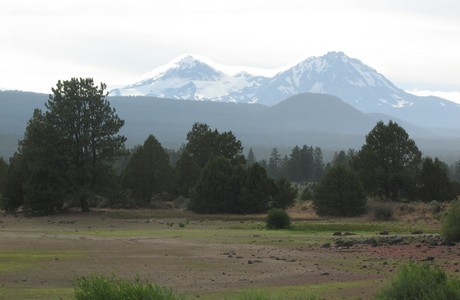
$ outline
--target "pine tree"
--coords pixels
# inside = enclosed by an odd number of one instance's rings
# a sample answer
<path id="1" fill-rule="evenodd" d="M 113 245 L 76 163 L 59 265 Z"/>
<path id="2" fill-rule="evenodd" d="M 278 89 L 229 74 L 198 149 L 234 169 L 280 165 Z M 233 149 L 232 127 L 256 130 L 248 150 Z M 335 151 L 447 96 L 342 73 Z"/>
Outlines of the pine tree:
<path id="1" fill-rule="evenodd" d="M 200 170 L 198 164 L 194 161 L 192 157 L 187 150 L 184 150 L 181 155 L 181 156 L 176 165 L 175 169 L 178 176 L 178 193 L 186 197 L 190 197 L 190 192 L 195 186 L 200 176 Z"/>
<path id="2" fill-rule="evenodd" d="M 352 172 L 339 165 L 339 166 L 333 168 L 324 176 L 315 189 L 313 202 L 314 208 L 318 215 L 345 216 L 355 216 L 364 213 L 365 210 L 366 200 L 365 194 L 359 178 Z"/>
<path id="3" fill-rule="evenodd" d="M 353 169 L 357 171 L 367 191 L 372 194 L 383 196 L 391 200 L 395 200 L 402 197 L 414 198 L 416 178 L 421 157 L 421 153 L 412 139 L 410 139 L 406 131 L 396 123 L 391 121 L 386 125 L 380 121 L 369 133 L 366 137 L 366 142 L 353 160 Z"/>
<path id="4" fill-rule="evenodd" d="M 62 153 L 68 168 L 65 175 L 71 183 L 73 194 L 80 199 L 80 204 L 82 211 L 89 211 L 88 197 L 104 185 L 104 179 L 111 170 L 111 165 L 116 157 L 121 155 L 126 137 L 117 134 L 124 123 L 110 106 L 105 93 L 106 85 L 101 83 L 99 87 L 94 85 L 94 81 L 90 78 L 82 79 L 73 78 L 68 81 L 58 81 L 56 87 L 51 89 L 53 93 L 46 104 L 47 111 L 45 115 L 46 120 L 56 134 L 55 138 L 63 144 Z"/>
<path id="5" fill-rule="evenodd" d="M 257 160 L 253 152 L 253 151 L 252 147 L 250 147 L 246 161 L 246 166 L 249 167 L 253 165 L 253 164 L 257 162 Z"/>
<path id="6" fill-rule="evenodd" d="M 276 147 L 274 148 L 273 148 L 269 159 L 268 164 L 267 172 L 268 176 L 275 179 L 280 177 L 281 157 L 280 153 L 279 152 Z"/>
<path id="7" fill-rule="evenodd" d="M 444 164 L 437 158 L 435 158 L 434 162 L 432 158 L 426 157 L 423 161 L 421 170 L 418 178 L 419 194 L 420 198 L 424 201 L 433 201 L 431 200 L 445 201 L 452 200 L 455 196 L 454 189 L 449 179 L 447 172 L 447 166 Z"/>
<path id="8" fill-rule="evenodd" d="M 149 205 L 151 199 L 155 194 L 159 194 L 163 192 L 171 192 L 174 180 L 172 167 L 169 164 L 169 157 L 166 151 L 153 135 L 149 135 L 143 145 L 135 148 L 124 174 L 123 179 L 123 185 L 127 188 L 131 190 L 133 196 L 138 200 L 138 204 L 142 206 Z"/>
<path id="9" fill-rule="evenodd" d="M 237 196 L 239 190 L 229 183 L 234 182 L 233 173 L 233 168 L 229 160 L 223 157 L 213 157 L 208 162 L 202 171 L 200 178 L 197 183 L 195 188 L 191 193 L 190 207 L 192 211 L 199 213 L 225 213 L 230 212 L 233 206 L 233 203 Z"/>

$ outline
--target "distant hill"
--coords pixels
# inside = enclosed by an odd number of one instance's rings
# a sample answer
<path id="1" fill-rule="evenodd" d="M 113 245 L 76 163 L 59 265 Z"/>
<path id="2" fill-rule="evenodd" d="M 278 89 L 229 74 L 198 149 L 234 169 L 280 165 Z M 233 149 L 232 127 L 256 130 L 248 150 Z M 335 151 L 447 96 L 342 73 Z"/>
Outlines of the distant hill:
<path id="1" fill-rule="evenodd" d="M 270 149 L 275 146 L 286 151 L 293 146 L 305 144 L 322 147 L 325 152 L 351 148 L 359 149 L 364 141 L 364 137 L 375 125 L 377 121 L 393 119 L 406 129 L 424 151 L 444 157 L 448 156 L 457 160 L 460 147 L 460 139 L 442 136 L 435 130 L 421 128 L 388 116 L 379 114 L 365 114 L 338 98 L 330 95 L 306 93 L 291 97 L 271 107 L 258 104 L 226 103 L 203 101 L 192 101 L 146 97 L 108 97 L 117 114 L 126 122 L 121 132 L 128 137 L 128 147 L 142 143 L 149 134 L 154 134 L 165 147 L 177 148 L 186 141 L 186 134 L 195 122 L 204 122 L 220 131 L 232 130 L 243 143 L 247 150 L 251 146 L 264 155 L 268 155 Z M 31 118 L 34 107 L 43 108 L 49 95 L 12 91 L 0 92 L 0 154 L 9 158 L 17 148 L 17 140 L 22 138 L 27 122 Z"/>

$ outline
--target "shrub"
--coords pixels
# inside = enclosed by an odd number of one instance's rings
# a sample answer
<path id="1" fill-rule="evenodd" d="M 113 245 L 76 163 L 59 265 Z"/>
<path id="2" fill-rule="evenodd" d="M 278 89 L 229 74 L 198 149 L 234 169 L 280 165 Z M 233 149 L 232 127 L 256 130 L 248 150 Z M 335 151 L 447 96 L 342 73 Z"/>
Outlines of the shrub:
<path id="1" fill-rule="evenodd" d="M 449 279 L 444 271 L 438 267 L 431 267 L 427 264 L 418 264 L 410 263 L 403 266 L 391 283 L 388 287 L 383 289 L 377 296 L 377 299 L 383 300 L 390 299 L 414 299 L 427 300 L 434 299 L 441 300 L 460 299 L 460 281 L 457 279 Z"/>
<path id="2" fill-rule="evenodd" d="M 137 300 L 149 299 L 156 300 L 167 300 L 184 299 L 184 297 L 176 295 L 169 288 L 154 284 L 141 282 L 138 277 L 132 282 L 122 279 L 115 278 L 115 276 L 109 279 L 97 273 L 96 274 L 92 274 L 88 277 L 82 277 L 78 279 L 75 289 L 75 298 L 78 300 L 109 300 L 122 300 L 126 299 Z"/>
<path id="3" fill-rule="evenodd" d="M 371 214 L 373 220 L 384 221 L 389 221 L 393 219 L 394 215 L 394 209 L 391 203 L 383 202 L 371 202 L 368 206 L 368 208 Z"/>
<path id="4" fill-rule="evenodd" d="M 443 219 L 442 234 L 445 239 L 452 241 L 460 241 L 460 201 L 458 200 L 452 203 L 448 209 L 446 214 Z"/>
<path id="5" fill-rule="evenodd" d="M 290 218 L 286 211 L 282 209 L 277 208 L 273 208 L 269 210 L 267 217 L 267 222 L 266 227 L 269 229 L 285 229 L 290 227 Z"/>

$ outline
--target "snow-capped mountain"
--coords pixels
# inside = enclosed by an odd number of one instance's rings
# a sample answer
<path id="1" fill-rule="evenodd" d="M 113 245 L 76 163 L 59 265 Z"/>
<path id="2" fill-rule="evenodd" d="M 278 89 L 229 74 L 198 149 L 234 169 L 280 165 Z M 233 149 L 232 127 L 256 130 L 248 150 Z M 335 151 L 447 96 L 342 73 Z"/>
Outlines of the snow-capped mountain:
<path id="1" fill-rule="evenodd" d="M 399 108 L 412 104 L 404 98 L 405 92 L 399 89 L 383 76 L 373 69 L 356 59 L 347 56 L 341 52 L 330 52 L 325 55 L 320 57 L 311 57 L 303 61 L 289 69 L 276 75 L 265 85 L 259 89 L 256 95 L 256 99 L 260 102 L 272 105 L 287 97 L 306 92 L 330 94 L 338 97 L 364 112 L 376 112 L 376 106 L 389 106 L 395 108 Z"/>
<path id="2" fill-rule="evenodd" d="M 157 97 L 190 100 L 205 100 L 231 102 L 249 102 L 253 99 L 258 88 L 266 83 L 268 78 L 261 76 L 255 76 L 243 71 L 236 74 L 230 74 L 220 70 L 205 62 L 201 59 L 191 55 L 187 55 L 179 58 L 173 62 L 154 71 L 150 74 L 149 78 L 125 87 L 121 89 L 116 89 L 109 92 L 113 96 L 153 96 Z"/>
<path id="3" fill-rule="evenodd" d="M 277 74 L 271 78 L 241 72 L 233 74 L 220 70 L 208 61 L 190 55 L 182 57 L 173 62 L 154 71 L 144 80 L 117 90 L 112 90 L 110 94 L 116 96 L 138 95 L 191 100 L 206 100 L 228 102 L 257 103 L 271 106 L 280 102 L 289 97 L 305 92 L 328 94 L 338 97 L 355 108 L 365 113 L 378 113 L 396 117 L 416 125 L 430 127 L 460 128 L 460 105 L 438 97 L 421 97 L 410 94 L 397 87 L 374 69 L 366 65 L 357 59 L 349 57 L 341 52 L 330 52 L 320 57 L 311 57 L 288 69 Z"/>

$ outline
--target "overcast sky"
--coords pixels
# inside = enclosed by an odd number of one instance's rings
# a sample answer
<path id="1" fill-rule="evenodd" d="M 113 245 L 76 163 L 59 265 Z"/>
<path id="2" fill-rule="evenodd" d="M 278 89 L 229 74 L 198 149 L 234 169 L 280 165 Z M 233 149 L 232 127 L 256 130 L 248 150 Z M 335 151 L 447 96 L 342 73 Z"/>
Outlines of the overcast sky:
<path id="1" fill-rule="evenodd" d="M 127 85 L 142 78 L 144 74 L 186 53 L 199 54 L 221 64 L 249 66 L 268 69 L 292 65 L 310 56 L 320 56 L 329 51 L 342 51 L 374 68 L 401 88 L 437 91 L 460 91 L 460 0 L 321 0 L 314 1 L 296 0 L 163 0 L 159 1 L 113 0 L 1 0 L 0 8 L 0 89 L 16 89 L 48 93 L 58 80 L 77 76 L 92 77 L 112 87 Z"/>

